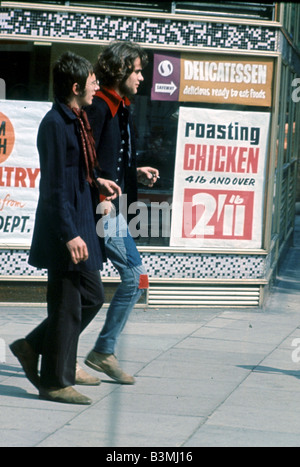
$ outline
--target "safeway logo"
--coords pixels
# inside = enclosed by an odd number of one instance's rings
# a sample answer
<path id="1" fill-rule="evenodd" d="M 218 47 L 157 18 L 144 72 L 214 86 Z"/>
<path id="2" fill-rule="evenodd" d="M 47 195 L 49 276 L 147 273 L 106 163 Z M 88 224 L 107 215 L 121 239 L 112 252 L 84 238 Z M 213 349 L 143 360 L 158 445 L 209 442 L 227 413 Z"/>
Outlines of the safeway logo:
<path id="1" fill-rule="evenodd" d="M 0 164 L 7 160 L 11 154 L 14 147 L 15 141 L 15 135 L 14 128 L 9 118 L 4 114 L 0 112 Z"/>
<path id="2" fill-rule="evenodd" d="M 155 92 L 158 93 L 164 93 L 168 94 L 173 95 L 174 93 L 177 89 L 177 87 L 173 81 L 169 84 L 157 83 L 155 85 Z"/>

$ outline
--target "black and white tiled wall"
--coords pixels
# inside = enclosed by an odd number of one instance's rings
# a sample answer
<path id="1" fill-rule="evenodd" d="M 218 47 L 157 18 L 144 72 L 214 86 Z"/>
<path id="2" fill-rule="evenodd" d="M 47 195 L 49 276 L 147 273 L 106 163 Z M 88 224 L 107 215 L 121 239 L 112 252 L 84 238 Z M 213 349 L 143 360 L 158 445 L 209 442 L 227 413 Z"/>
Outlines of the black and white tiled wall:
<path id="1" fill-rule="evenodd" d="M 235 279 L 239 280 L 248 279 L 260 279 L 264 278 L 266 265 L 266 257 L 258 255 L 230 255 L 220 254 L 160 253 L 141 253 L 143 261 L 150 278 L 175 279 Z M 28 250 L 0 250 L 0 276 L 10 277 L 13 279 L 17 277 L 46 277 L 47 274 L 45 270 L 39 270 L 33 267 L 28 264 Z M 110 278 L 120 277 L 116 270 L 110 262 L 106 263 L 101 277 Z"/>
<path id="2" fill-rule="evenodd" d="M 236 49 L 258 51 L 277 51 L 277 32 L 275 28 L 270 27 L 239 24 L 230 24 L 194 21 L 184 21 L 172 19 L 138 18 L 127 16 L 112 16 L 104 14 L 100 14 L 69 12 L 55 12 L 49 11 L 5 8 L 0 8 L 0 36 L 18 35 L 26 37 L 46 38 L 63 41 L 72 39 L 80 41 L 89 40 L 107 41 L 116 40 L 130 40 L 150 45 L 180 46 L 197 47 L 208 47 L 220 49 Z"/>

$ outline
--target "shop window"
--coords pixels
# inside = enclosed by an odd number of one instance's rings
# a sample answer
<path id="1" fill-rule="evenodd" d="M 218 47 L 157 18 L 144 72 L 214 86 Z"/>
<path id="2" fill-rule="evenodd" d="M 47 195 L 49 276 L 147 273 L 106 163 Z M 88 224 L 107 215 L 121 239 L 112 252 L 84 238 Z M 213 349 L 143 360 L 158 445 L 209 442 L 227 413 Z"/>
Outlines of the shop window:
<path id="1" fill-rule="evenodd" d="M 296 78 L 296 74 L 291 72 L 288 66 L 283 66 L 279 108 L 278 133 L 277 145 L 275 178 L 274 193 L 273 222 L 272 233 L 278 235 L 279 241 L 279 246 L 283 245 L 289 234 L 293 223 L 295 204 L 295 193 L 297 186 L 297 172 L 296 168 L 299 149 L 298 150 L 299 138 L 298 132 L 299 118 L 299 111 L 297 111 L 297 103 L 293 101 L 291 89 L 292 89 L 291 82 Z"/>
<path id="2" fill-rule="evenodd" d="M 141 236 L 135 239 L 140 246 L 170 246 L 170 228 L 172 213 L 175 159 L 176 154 L 179 107 L 208 108 L 230 110 L 266 111 L 266 108 L 242 105 L 219 104 L 196 102 L 161 101 L 151 100 L 151 93 L 153 74 L 153 64 L 154 52 L 148 49 L 149 64 L 143 72 L 144 80 L 140 87 L 138 95 L 134 97 L 132 104 L 133 117 L 135 126 L 137 149 L 137 166 L 149 166 L 157 168 L 160 173 L 160 178 L 152 189 L 140 184 L 138 192 L 141 209 L 145 210 L 146 204 L 148 216 L 148 225 L 140 226 Z"/>
<path id="3" fill-rule="evenodd" d="M 31 96 L 29 90 L 29 76 L 30 70 L 29 66 L 30 62 L 30 52 L 16 51 L 12 52 L 4 49 L 1 54 L 2 59 L 6 66 L 1 71 L 1 77 L 5 80 L 6 86 L 6 98 L 14 100 L 30 100 Z M 23 71 L 20 74 L 20 68 Z"/>
<path id="4" fill-rule="evenodd" d="M 101 3 L 101 8 L 134 10 L 137 11 L 151 11 L 167 13 L 200 15 L 211 16 L 221 16 L 270 20 L 274 20 L 276 2 L 262 3 L 264 2 L 233 2 L 229 1 L 207 2 L 167 1 L 150 2 L 146 1 L 141 2 L 131 1 L 105 1 Z M 78 2 L 68 2 L 72 6 L 94 6 L 99 7 L 99 2 L 83 2 L 79 0 Z"/>
<path id="5" fill-rule="evenodd" d="M 274 19 L 275 9 L 275 2 L 266 3 L 256 2 L 232 2 L 228 1 L 210 2 L 183 2 L 173 2 L 175 5 L 175 13 L 190 13 L 195 14 L 195 13 L 213 16 L 226 16 L 244 18 L 266 19 L 270 20 Z"/>
<path id="6" fill-rule="evenodd" d="M 1 78 L 5 79 L 6 87 L 6 98 L 10 100 L 48 101 L 49 95 L 49 89 L 50 59 L 51 47 L 27 45 L 21 47 L 13 44 L 5 45 L 1 46 L 1 57 L 5 65 L 1 73 Z"/>

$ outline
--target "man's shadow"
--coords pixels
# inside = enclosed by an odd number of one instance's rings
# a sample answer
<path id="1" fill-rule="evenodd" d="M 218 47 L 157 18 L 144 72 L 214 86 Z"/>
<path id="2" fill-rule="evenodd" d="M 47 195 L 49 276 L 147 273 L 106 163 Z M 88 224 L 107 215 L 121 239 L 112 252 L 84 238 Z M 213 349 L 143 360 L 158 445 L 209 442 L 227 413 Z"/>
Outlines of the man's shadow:
<path id="1" fill-rule="evenodd" d="M 20 369 L 6 364 L 0 364 L 0 396 L 12 397 L 17 398 L 35 399 L 39 396 L 37 394 L 29 393 L 24 389 L 16 386 L 12 386 L 4 383 L 10 380 L 3 379 L 3 377 L 27 378 L 21 368 Z"/>
<path id="2" fill-rule="evenodd" d="M 293 376 L 298 379 L 300 379 L 300 371 L 287 370 L 261 365 L 256 366 L 248 365 L 237 365 L 237 367 L 242 368 L 248 370 L 252 370 L 252 373 L 257 373 L 282 374 L 288 376 Z"/>

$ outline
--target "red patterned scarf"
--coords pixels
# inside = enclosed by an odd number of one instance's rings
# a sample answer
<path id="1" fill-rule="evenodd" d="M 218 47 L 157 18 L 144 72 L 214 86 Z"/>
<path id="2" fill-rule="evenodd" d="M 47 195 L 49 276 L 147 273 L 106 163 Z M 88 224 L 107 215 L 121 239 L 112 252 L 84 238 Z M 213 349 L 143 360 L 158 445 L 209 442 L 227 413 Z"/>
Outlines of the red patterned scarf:
<path id="1" fill-rule="evenodd" d="M 85 162 L 86 172 L 86 178 L 91 186 L 95 180 L 93 169 L 98 166 L 98 163 L 96 154 L 94 138 L 93 139 L 92 131 L 86 112 L 82 109 L 72 108 L 73 113 L 76 115 L 80 124 L 80 132 Z"/>

